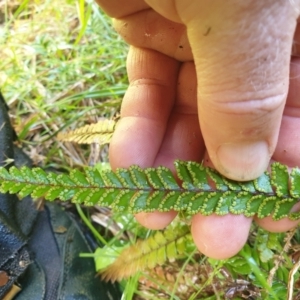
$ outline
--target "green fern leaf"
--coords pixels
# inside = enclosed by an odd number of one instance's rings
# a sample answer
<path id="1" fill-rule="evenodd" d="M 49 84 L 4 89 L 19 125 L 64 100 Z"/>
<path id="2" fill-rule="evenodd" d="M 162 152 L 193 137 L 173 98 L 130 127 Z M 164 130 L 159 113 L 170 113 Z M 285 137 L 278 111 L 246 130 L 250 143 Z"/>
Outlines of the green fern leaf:
<path id="1" fill-rule="evenodd" d="M 232 202 L 230 208 L 229 206 L 229 211 L 233 214 L 242 214 L 242 213 L 247 211 L 248 209 L 248 204 L 250 200 L 253 196 L 252 193 L 251 193 L 247 191 L 241 191 L 235 196 Z M 248 214 L 249 216 L 249 211 Z"/>
<path id="2" fill-rule="evenodd" d="M 4 179 L 2 180 L 6 180 L 10 181 L 12 178 L 12 177 L 6 168 L 2 167 L 0 169 L 0 178 Z"/>
<path id="3" fill-rule="evenodd" d="M 290 174 L 290 182 L 291 184 L 290 193 L 293 198 L 299 198 L 300 196 L 300 169 L 298 168 L 293 168 Z"/>
<path id="4" fill-rule="evenodd" d="M 112 264 L 111 264 L 106 268 L 100 271 L 101 276 L 104 280 L 117 281 L 127 278 L 140 271 L 142 271 L 148 268 L 154 268 L 155 266 L 164 264 L 168 260 L 172 260 L 181 257 L 187 250 L 190 244 L 192 244 L 192 240 L 189 227 L 180 223 L 175 226 L 171 225 L 164 231 L 156 231 L 152 236 L 145 240 L 138 240 L 135 244 L 128 247 L 123 250 Z"/>
<path id="5" fill-rule="evenodd" d="M 273 194 L 273 190 L 271 184 L 270 175 L 266 172 L 261 175 L 261 176 L 254 180 L 254 185 L 256 190 L 264 194 Z"/>
<path id="6" fill-rule="evenodd" d="M 271 167 L 272 171 L 271 170 L 272 178 L 271 183 L 274 187 L 276 191 L 276 194 L 280 197 L 285 196 L 286 198 L 289 194 L 289 176 L 287 167 L 281 164 L 277 163 L 273 163 Z"/>
<path id="7" fill-rule="evenodd" d="M 32 169 L 32 173 L 36 180 L 36 182 L 40 182 L 46 184 L 48 184 L 49 183 L 46 172 L 42 169 L 37 167 Z"/>
<path id="8" fill-rule="evenodd" d="M 254 181 L 244 182 L 237 182 L 225 178 L 215 171 L 193 162 L 175 161 L 176 173 L 182 182 L 179 186 L 170 170 L 164 167 L 142 169 L 136 165 L 126 169 L 119 169 L 114 172 L 110 170 L 100 171 L 95 168 L 88 167 L 83 171 L 73 170 L 68 174 L 58 174 L 51 172 L 47 173 L 39 168 L 33 168 L 23 167 L 19 169 L 12 167 L 7 171 L 4 167 L 0 168 L 0 192 L 19 194 L 21 198 L 31 194 L 33 198 L 43 197 L 50 201 L 57 199 L 64 201 L 69 200 L 79 204 L 108 206 L 117 211 L 135 213 L 141 212 L 164 211 L 172 210 L 185 212 L 190 215 L 200 213 L 207 215 L 215 213 L 219 215 L 231 214 L 243 214 L 248 217 L 256 215 L 260 218 L 272 215 L 273 219 L 277 220 L 287 217 L 291 219 L 300 219 L 300 213 L 290 212 L 293 206 L 299 201 L 300 193 L 300 169 L 294 168 L 289 175 L 286 167 L 278 163 L 272 164 L 270 173 L 265 173 Z"/>

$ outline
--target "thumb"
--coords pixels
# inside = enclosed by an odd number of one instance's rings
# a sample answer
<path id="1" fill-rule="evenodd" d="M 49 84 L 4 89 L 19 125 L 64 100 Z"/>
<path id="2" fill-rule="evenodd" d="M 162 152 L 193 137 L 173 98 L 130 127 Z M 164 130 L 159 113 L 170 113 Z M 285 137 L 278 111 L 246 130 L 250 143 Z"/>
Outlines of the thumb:
<path id="1" fill-rule="evenodd" d="M 218 170 L 227 177 L 238 180 L 249 180 L 258 177 L 267 167 L 276 146 L 283 110 L 288 90 L 290 57 L 294 32 L 296 27 L 299 5 L 298 1 L 278 0 L 253 1 L 247 0 L 212 1 L 202 0 L 171 0 L 165 2 L 165 8 L 172 7 L 165 16 L 176 20 L 180 19 L 186 26 L 195 61 L 198 84 L 198 110 L 201 129 L 211 161 Z M 160 1 L 146 1 L 155 8 Z M 164 14 L 162 6 L 158 11 Z"/>

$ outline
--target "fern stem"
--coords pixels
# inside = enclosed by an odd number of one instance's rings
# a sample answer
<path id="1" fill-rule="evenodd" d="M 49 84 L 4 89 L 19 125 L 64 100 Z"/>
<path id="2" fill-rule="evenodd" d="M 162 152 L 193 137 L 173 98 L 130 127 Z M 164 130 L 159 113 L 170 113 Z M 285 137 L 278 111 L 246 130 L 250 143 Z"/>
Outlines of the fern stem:
<path id="1" fill-rule="evenodd" d="M 96 238 L 104 245 L 106 245 L 108 244 L 106 240 L 100 234 L 91 223 L 89 219 L 87 218 L 79 204 L 76 204 L 76 208 L 78 212 L 78 213 L 86 225 L 91 231 Z"/>

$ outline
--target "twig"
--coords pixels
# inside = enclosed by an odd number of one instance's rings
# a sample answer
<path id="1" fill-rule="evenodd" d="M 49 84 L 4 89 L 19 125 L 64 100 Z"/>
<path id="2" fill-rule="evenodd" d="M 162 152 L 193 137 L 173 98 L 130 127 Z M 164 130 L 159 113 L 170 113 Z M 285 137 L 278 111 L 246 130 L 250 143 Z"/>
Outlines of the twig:
<path id="1" fill-rule="evenodd" d="M 288 289 L 288 296 L 287 300 L 293 300 L 294 281 L 294 275 L 296 274 L 300 267 L 300 260 L 298 260 L 298 261 L 294 266 L 290 272 L 289 274 Z"/>
<path id="2" fill-rule="evenodd" d="M 287 253 L 291 246 L 291 240 L 293 237 L 296 231 L 296 229 L 293 229 L 286 234 L 285 243 L 285 244 L 282 251 L 275 261 L 274 266 L 270 271 L 267 282 L 268 282 L 269 286 L 272 286 L 273 279 L 277 270 L 284 259 L 283 254 L 286 253 Z"/>

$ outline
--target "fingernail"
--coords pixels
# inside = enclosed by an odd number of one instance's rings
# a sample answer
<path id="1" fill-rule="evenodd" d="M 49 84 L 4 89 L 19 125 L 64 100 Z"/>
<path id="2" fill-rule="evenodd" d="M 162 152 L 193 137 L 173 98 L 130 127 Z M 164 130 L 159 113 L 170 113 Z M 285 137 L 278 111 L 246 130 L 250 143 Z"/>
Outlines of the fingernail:
<path id="1" fill-rule="evenodd" d="M 258 177 L 267 169 L 271 156 L 269 150 L 268 144 L 264 141 L 257 141 L 259 142 L 245 143 L 230 143 L 221 145 L 217 151 L 217 165 L 215 166 L 218 170 L 220 172 L 227 177 L 236 180 L 245 181 L 254 179 Z"/>

